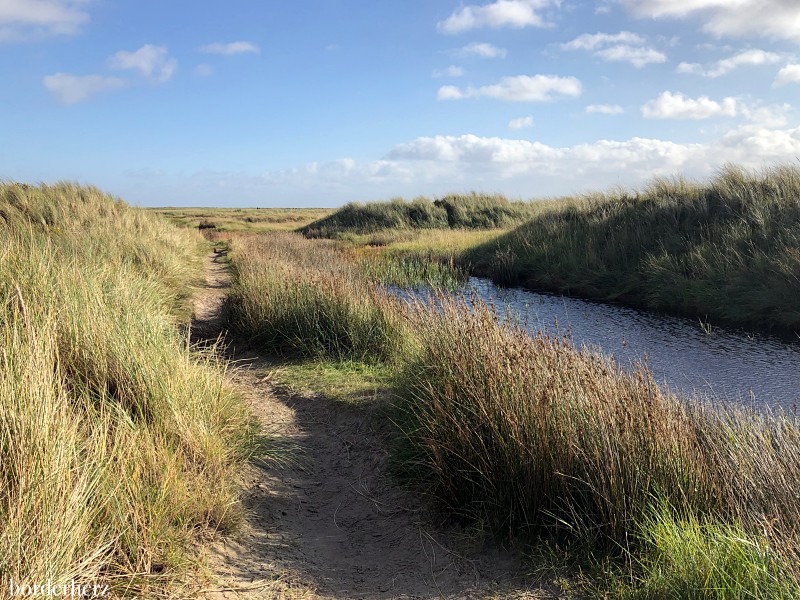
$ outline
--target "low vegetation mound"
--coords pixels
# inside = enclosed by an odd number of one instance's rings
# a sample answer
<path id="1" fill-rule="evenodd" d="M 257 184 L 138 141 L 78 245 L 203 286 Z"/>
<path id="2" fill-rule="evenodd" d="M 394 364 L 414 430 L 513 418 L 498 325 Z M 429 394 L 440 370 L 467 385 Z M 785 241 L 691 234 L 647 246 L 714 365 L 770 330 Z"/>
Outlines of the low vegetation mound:
<path id="1" fill-rule="evenodd" d="M 196 232 L 180 230 L 89 187 L 62 183 L 52 186 L 0 185 L 0 385 L 0 572 L 3 580 L 32 585 L 109 584 L 116 595 L 153 596 L 174 582 L 187 564 L 184 550 L 202 526 L 225 527 L 235 518 L 232 472 L 248 444 L 250 428 L 237 397 L 224 384 L 221 370 L 212 355 L 190 351 L 183 325 L 188 321 L 189 283 L 201 274 L 199 239 Z"/>
<path id="2" fill-rule="evenodd" d="M 378 289 L 377 281 L 369 277 L 331 244 L 309 240 L 293 233 L 273 233 L 259 238 L 249 237 L 238 238 L 234 245 L 234 281 L 229 298 L 231 323 L 240 334 L 266 350 L 275 354 L 368 362 L 393 360 L 405 345 L 405 328 L 392 300 Z"/>
<path id="3" fill-rule="evenodd" d="M 729 166 L 708 184 L 693 184 L 681 179 L 657 180 L 641 191 L 590 195 L 547 205 L 547 209 L 508 234 L 465 252 L 463 261 L 473 272 L 492 277 L 496 282 L 562 292 L 732 322 L 800 331 L 800 166 L 782 166 L 757 174 Z"/>
<path id="4" fill-rule="evenodd" d="M 487 229 L 510 226 L 520 223 L 534 214 L 535 208 L 531 203 L 509 200 L 503 196 L 472 193 L 467 195 L 450 195 L 432 201 L 424 196 L 409 202 L 401 199 L 395 199 L 387 202 L 353 203 L 347 204 L 330 215 L 309 224 L 299 230 L 306 236 L 332 238 L 368 234 L 389 230 L 424 229 Z"/>

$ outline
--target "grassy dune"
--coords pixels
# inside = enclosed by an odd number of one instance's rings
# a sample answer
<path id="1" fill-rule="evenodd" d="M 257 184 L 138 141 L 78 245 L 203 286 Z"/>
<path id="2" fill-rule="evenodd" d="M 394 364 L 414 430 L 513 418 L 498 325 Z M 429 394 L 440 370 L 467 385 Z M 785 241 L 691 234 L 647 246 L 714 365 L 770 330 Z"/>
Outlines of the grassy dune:
<path id="1" fill-rule="evenodd" d="M 800 167 L 786 165 L 756 174 L 731 166 L 707 184 L 696 184 L 681 180 L 657 180 L 638 193 L 619 192 L 590 195 L 553 206 L 506 235 L 465 252 L 463 260 L 475 272 L 493 278 L 496 282 L 539 288 L 736 323 L 800 331 Z"/>
<path id="2" fill-rule="evenodd" d="M 421 197 L 409 202 L 398 198 L 387 202 L 350 203 L 323 218 L 302 227 L 300 231 L 308 237 L 336 238 L 396 230 L 423 229 L 488 229 L 511 226 L 529 218 L 537 209 L 529 203 L 510 201 L 501 195 L 489 195 L 472 193 L 467 195 L 451 195 L 432 201 L 427 198 Z"/>
<path id="3" fill-rule="evenodd" d="M 211 354 L 193 353 L 179 327 L 189 317 L 189 284 L 201 275 L 199 237 L 109 197 L 94 188 L 65 184 L 35 187 L 4 183 L 0 190 L 0 334 L 0 574 L 17 582 L 63 584 L 75 581 L 108 583 L 121 595 L 154 595 L 174 584 L 188 563 L 187 546 L 204 527 L 226 527 L 237 519 L 232 476 L 251 439 L 250 423 L 235 394 L 224 385 L 221 366 Z"/>
<path id="4" fill-rule="evenodd" d="M 238 274 L 232 305 L 237 324 L 267 350 L 310 356 L 336 369 L 339 360 L 378 362 L 394 381 L 399 441 L 395 456 L 414 485 L 434 496 L 444 509 L 494 532 L 536 544 L 543 540 L 585 549 L 598 561 L 611 560 L 613 575 L 595 583 L 595 592 L 615 598 L 794 598 L 800 596 L 797 530 L 800 525 L 800 429 L 795 419 L 694 403 L 659 390 L 645 366 L 630 374 L 610 360 L 575 348 L 565 339 L 531 336 L 478 301 L 467 304 L 440 297 L 436 308 L 398 303 L 382 296 L 371 279 L 359 273 L 358 261 L 329 242 L 271 235 L 259 240 L 234 241 L 234 261 Z M 348 378 L 358 378 L 358 368 L 350 368 Z M 267 274 L 277 264 L 276 276 Z"/>

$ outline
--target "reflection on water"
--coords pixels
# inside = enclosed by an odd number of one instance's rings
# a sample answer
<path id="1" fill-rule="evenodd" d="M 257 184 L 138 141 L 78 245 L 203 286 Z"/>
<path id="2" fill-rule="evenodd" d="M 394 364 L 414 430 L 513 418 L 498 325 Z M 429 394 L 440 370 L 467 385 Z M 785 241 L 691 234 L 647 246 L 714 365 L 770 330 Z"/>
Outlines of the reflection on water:
<path id="1" fill-rule="evenodd" d="M 559 295 L 541 294 L 517 288 L 500 288 L 487 279 L 471 278 L 462 293 L 475 293 L 486 302 L 493 302 L 501 315 L 508 309 L 527 320 L 529 329 L 554 332 L 556 323 L 561 334 L 568 330 L 577 346 L 584 345 L 611 355 L 621 364 L 626 366 L 647 356 L 648 364 L 658 382 L 689 395 L 694 394 L 748 403 L 755 402 L 794 411 L 800 403 L 798 380 L 800 373 L 800 341 L 786 341 L 770 336 L 714 327 L 709 334 L 699 321 L 655 314 L 634 309 L 571 298 Z"/>

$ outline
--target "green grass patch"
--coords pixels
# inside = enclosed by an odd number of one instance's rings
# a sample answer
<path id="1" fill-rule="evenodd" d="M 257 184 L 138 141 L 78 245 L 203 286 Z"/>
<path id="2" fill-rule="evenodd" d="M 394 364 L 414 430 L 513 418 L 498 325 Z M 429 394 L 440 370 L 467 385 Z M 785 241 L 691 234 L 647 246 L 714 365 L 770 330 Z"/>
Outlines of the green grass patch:
<path id="1" fill-rule="evenodd" d="M 371 403 L 386 400 L 397 370 L 384 364 L 370 364 L 348 361 L 294 361 L 281 363 L 270 374 L 270 379 L 290 392 L 300 394 L 316 393 L 333 400 L 351 404 Z"/>

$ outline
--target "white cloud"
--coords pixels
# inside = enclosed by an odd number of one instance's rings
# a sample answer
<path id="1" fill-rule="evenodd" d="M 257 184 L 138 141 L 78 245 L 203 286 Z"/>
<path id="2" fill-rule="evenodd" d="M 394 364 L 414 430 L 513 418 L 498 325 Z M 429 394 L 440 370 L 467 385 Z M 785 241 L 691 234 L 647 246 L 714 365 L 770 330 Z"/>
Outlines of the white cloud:
<path id="1" fill-rule="evenodd" d="M 791 129 L 771 128 L 755 124 L 733 126 L 704 143 L 677 143 L 669 140 L 637 137 L 618 139 L 602 139 L 576 145 L 559 147 L 533 141 L 472 135 L 420 137 L 397 145 L 379 160 L 361 161 L 348 158 L 255 175 L 239 173 L 199 173 L 192 180 L 197 199 L 212 203 L 219 198 L 220 189 L 255 203 L 267 193 L 290 205 L 317 205 L 321 196 L 329 206 L 355 200 L 372 200 L 394 196 L 436 195 L 456 191 L 483 190 L 521 197 L 544 197 L 639 185 L 657 176 L 671 176 L 679 173 L 689 178 L 707 178 L 730 161 L 753 169 L 793 161 L 800 155 L 800 127 Z"/>
<path id="2" fill-rule="evenodd" d="M 722 59 L 718 61 L 711 67 L 707 69 L 697 63 L 680 63 L 676 69 L 677 73 L 699 75 L 711 78 L 716 78 L 725 75 L 742 66 L 756 66 L 774 64 L 780 61 L 781 57 L 776 53 L 764 51 L 759 49 L 748 49 L 740 52 L 728 58 Z"/>
<path id="3" fill-rule="evenodd" d="M 790 83 L 800 83 L 800 64 L 788 64 L 779 71 L 774 82 L 774 86 L 781 86 Z"/>
<path id="4" fill-rule="evenodd" d="M 119 89 L 126 86 L 127 82 L 123 79 L 96 75 L 78 76 L 66 73 L 57 73 L 53 75 L 45 76 L 42 81 L 45 88 L 53 94 L 60 103 L 67 104 L 74 104 L 86 100 L 97 93 Z"/>
<path id="5" fill-rule="evenodd" d="M 649 64 L 660 63 L 666 62 L 666 55 L 652 48 L 636 47 L 625 45 L 617 45 L 597 51 L 595 55 L 607 61 L 621 61 L 631 63 L 634 67 L 641 68 Z"/>
<path id="6" fill-rule="evenodd" d="M 437 100 L 456 100 L 461 99 L 465 97 L 464 95 L 458 87 L 450 85 L 446 85 L 440 87 L 437 93 Z"/>
<path id="7" fill-rule="evenodd" d="M 508 128 L 514 130 L 533 127 L 534 125 L 534 120 L 532 116 L 526 116 L 513 119 L 508 123 Z"/>
<path id="8" fill-rule="evenodd" d="M 599 58 L 606 61 L 616 61 L 629 62 L 637 68 L 641 68 L 649 64 L 666 62 L 666 55 L 659 51 L 643 45 L 646 41 L 642 36 L 628 31 L 622 31 L 616 34 L 601 33 L 581 35 L 570 41 L 561 45 L 563 50 L 581 50 L 590 51 Z"/>
<path id="9" fill-rule="evenodd" d="M 615 115 L 624 114 L 624 109 L 618 105 L 596 104 L 586 106 L 585 111 L 588 114 L 596 114 Z"/>
<path id="10" fill-rule="evenodd" d="M 702 20 L 704 30 L 717 36 L 745 37 L 749 36 L 778 38 L 793 41 L 800 39 L 800 3 L 794 0 L 616 0 L 634 15 L 644 18 L 660 18 L 664 17 L 681 18 L 696 16 Z"/>
<path id="11" fill-rule="evenodd" d="M 778 105 L 772 105 L 764 106 L 757 104 L 750 106 L 740 104 L 740 111 L 742 115 L 752 123 L 765 127 L 772 128 L 785 126 L 789 120 L 788 114 L 792 109 L 791 105 L 786 103 Z"/>
<path id="12" fill-rule="evenodd" d="M 599 33 L 593 34 L 583 34 L 570 41 L 560 45 L 564 50 L 581 50 L 592 51 L 604 46 L 615 44 L 644 44 L 646 40 L 637 34 L 627 31 L 622 31 L 616 34 Z"/>
<path id="13" fill-rule="evenodd" d="M 434 71 L 432 75 L 434 78 L 449 77 L 460 77 L 464 75 L 464 71 L 463 68 L 457 66 L 451 65 L 445 69 L 439 70 Z"/>
<path id="14" fill-rule="evenodd" d="M 224 43 L 217 42 L 202 46 L 199 50 L 204 53 L 211 54 L 215 54 L 227 56 L 250 53 L 256 54 L 260 54 L 260 49 L 258 45 L 247 41 L 234 41 L 236 42 Z"/>
<path id="15" fill-rule="evenodd" d="M 582 89 L 580 81 L 574 77 L 565 77 L 545 75 L 530 76 L 522 75 L 511 77 L 504 77 L 496 84 L 476 88 L 472 87 L 462 90 L 454 86 L 444 86 L 439 89 L 437 96 L 439 100 L 452 100 L 477 97 L 487 97 L 510 101 L 535 102 L 552 100 L 555 95 L 570 96 L 575 97 L 581 95 Z"/>
<path id="16" fill-rule="evenodd" d="M 539 27 L 545 27 L 549 25 L 539 12 L 543 9 L 559 5 L 561 0 L 497 0 L 487 5 L 469 5 L 460 7 L 445 20 L 438 23 L 437 28 L 441 33 L 454 34 L 485 27 L 496 28 L 506 27 L 521 28 L 530 26 Z"/>
<path id="17" fill-rule="evenodd" d="M 702 96 L 696 99 L 691 98 L 679 92 L 675 93 L 665 91 L 657 98 L 648 102 L 642 106 L 642 113 L 645 118 L 664 119 L 689 119 L 696 120 L 709 118 L 717 116 L 725 116 L 732 117 L 737 115 L 737 102 L 735 98 L 727 97 L 720 102 L 712 100 L 706 96 Z"/>
<path id="18" fill-rule="evenodd" d="M 507 54 L 507 50 L 493 45 L 489 43 L 481 43 L 475 42 L 465 46 L 458 51 L 457 54 L 464 57 L 475 56 L 486 58 L 504 58 Z"/>
<path id="19" fill-rule="evenodd" d="M 157 82 L 166 82 L 172 77 L 177 68 L 177 60 L 169 57 L 167 46 L 156 46 L 148 44 L 135 51 L 119 51 L 108 60 L 109 67 L 113 69 L 126 70 L 137 70 L 145 76 Z"/>
<path id="20" fill-rule="evenodd" d="M 705 75 L 705 69 L 698 63 L 693 63 L 681 62 L 676 68 L 676 72 L 681 74 L 698 75 Z"/>
<path id="21" fill-rule="evenodd" d="M 0 42 L 16 42 L 39 39 L 57 35 L 74 35 L 80 33 L 83 27 L 89 20 L 89 15 L 86 10 L 87 0 L 0 0 Z"/>

